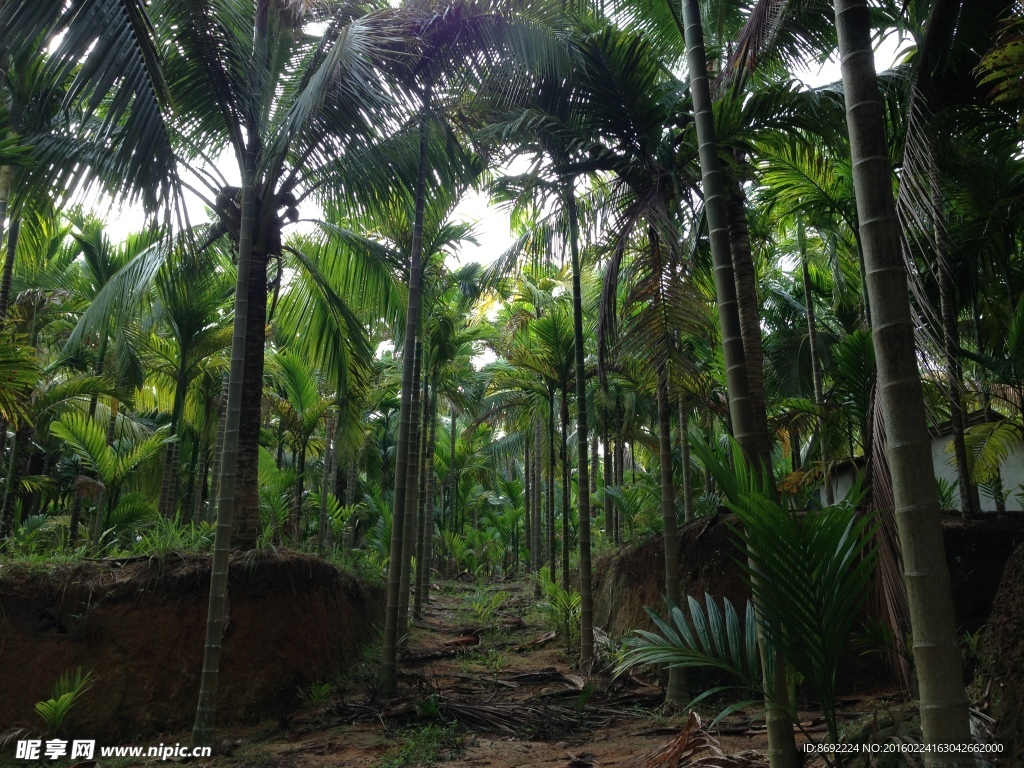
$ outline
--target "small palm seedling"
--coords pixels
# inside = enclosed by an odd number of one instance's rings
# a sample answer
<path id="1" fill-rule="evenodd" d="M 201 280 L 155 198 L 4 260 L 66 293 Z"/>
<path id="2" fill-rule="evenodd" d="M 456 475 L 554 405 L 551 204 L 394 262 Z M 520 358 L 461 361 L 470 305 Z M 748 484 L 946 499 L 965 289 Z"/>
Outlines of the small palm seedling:
<path id="1" fill-rule="evenodd" d="M 572 590 L 564 590 L 558 583 L 543 580 L 542 585 L 546 600 L 538 606 L 543 614 L 545 623 L 556 631 L 562 637 L 567 653 L 572 653 L 575 643 L 579 636 L 581 620 L 581 598 L 579 592 Z"/>
<path id="2" fill-rule="evenodd" d="M 472 599 L 471 606 L 475 620 L 482 625 L 490 625 L 496 622 L 497 618 L 497 611 L 501 609 L 506 603 L 508 596 L 507 592 L 503 591 L 500 591 L 489 594 L 483 592 L 478 594 Z"/>
<path id="3" fill-rule="evenodd" d="M 331 684 L 326 681 L 319 681 L 311 684 L 303 693 L 303 697 L 310 706 L 321 706 L 326 703 L 331 694 L 333 689 Z"/>
<path id="4" fill-rule="evenodd" d="M 59 677 L 53 689 L 50 699 L 36 703 L 35 710 L 43 721 L 49 736 L 57 736 L 61 730 L 65 718 L 70 710 L 84 693 L 91 685 L 91 673 L 83 674 L 80 666 L 73 674 L 66 672 Z"/>

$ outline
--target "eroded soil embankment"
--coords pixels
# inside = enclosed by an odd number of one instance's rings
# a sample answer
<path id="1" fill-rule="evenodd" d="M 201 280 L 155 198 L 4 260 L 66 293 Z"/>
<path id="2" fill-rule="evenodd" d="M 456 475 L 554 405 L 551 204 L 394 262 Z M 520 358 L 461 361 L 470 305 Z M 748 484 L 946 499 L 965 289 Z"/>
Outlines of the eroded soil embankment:
<path id="1" fill-rule="evenodd" d="M 32 710 L 35 702 L 48 698 L 58 675 L 78 667 L 93 674 L 94 684 L 66 721 L 68 732 L 111 741 L 188 726 L 194 717 L 203 653 L 210 573 L 210 556 L 172 554 L 163 559 L 23 567 L 0 563 L 0 732 L 18 724 L 40 727 Z M 227 724 L 274 716 L 289 709 L 299 689 L 313 681 L 333 677 L 357 659 L 362 645 L 370 638 L 383 606 L 379 589 L 366 587 L 320 559 L 290 552 L 233 559 L 230 569 L 228 623 L 223 643 L 218 696 L 218 722 Z"/>
<path id="2" fill-rule="evenodd" d="M 951 576 L 957 624 L 962 632 L 975 632 L 987 621 L 1008 559 L 1016 546 L 1024 541 L 1024 515 L 1013 514 L 1002 516 L 987 515 L 969 522 L 950 515 L 943 516 L 943 528 L 947 558 Z M 650 628 L 651 624 L 644 610 L 647 605 L 664 614 L 664 549 L 660 538 L 653 538 L 643 543 L 620 547 L 618 551 L 604 555 L 594 565 L 595 622 L 617 638 L 635 628 Z M 735 560 L 736 552 L 729 527 L 739 522 L 733 515 L 721 515 L 714 518 L 702 518 L 682 527 L 679 536 L 679 569 L 682 593 L 702 599 L 706 591 L 717 598 L 726 597 L 741 611 L 749 595 L 749 589 Z M 862 657 L 853 652 L 844 657 L 838 682 L 843 693 L 892 682 L 884 666 L 873 657 Z"/>

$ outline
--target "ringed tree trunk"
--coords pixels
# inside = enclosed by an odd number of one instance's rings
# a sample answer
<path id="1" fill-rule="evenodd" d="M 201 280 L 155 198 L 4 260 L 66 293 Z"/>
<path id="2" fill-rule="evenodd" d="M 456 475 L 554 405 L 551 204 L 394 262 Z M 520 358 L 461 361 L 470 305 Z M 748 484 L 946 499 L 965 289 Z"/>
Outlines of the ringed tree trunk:
<path id="1" fill-rule="evenodd" d="M 762 444 L 750 392 L 733 268 L 729 232 L 728 201 L 719 161 L 713 110 L 698 0 L 682 0 L 682 13 L 702 179 L 702 184 L 712 255 L 716 296 L 729 402 L 729 410 L 732 432 L 752 465 L 760 468 L 771 478 L 770 456 L 761 454 Z M 768 697 L 766 719 L 770 768 L 796 768 L 798 761 L 791 717 L 787 714 L 788 690 L 784 664 L 776 664 L 775 690 Z"/>
<path id="2" fill-rule="evenodd" d="M 685 395 L 680 395 L 678 400 L 679 416 L 679 435 L 683 476 L 684 512 L 684 522 L 689 523 L 694 519 L 695 509 L 692 476 L 692 465 L 689 441 L 689 406 Z"/>
<path id="3" fill-rule="evenodd" d="M 184 409 L 188 386 L 187 371 L 185 367 L 184 350 L 182 350 L 182 358 L 176 378 L 175 391 L 169 434 L 173 439 L 168 445 L 164 464 L 159 509 L 165 519 L 173 519 L 177 502 L 180 447 L 179 431 Z"/>
<path id="4" fill-rule="evenodd" d="M 235 503 L 233 515 L 232 544 L 235 548 L 246 550 L 254 548 L 263 531 L 259 505 L 258 473 L 262 407 L 264 360 L 266 337 L 267 280 L 268 256 L 263 250 L 251 249 L 249 259 L 244 364 L 241 387 L 240 419 L 237 431 L 237 467 L 235 471 Z"/>
<path id="5" fill-rule="evenodd" d="M 762 466 L 770 466 L 772 446 L 767 420 L 764 387 L 764 355 L 761 332 L 760 300 L 757 289 L 757 276 L 752 256 L 745 204 L 746 198 L 739 181 L 729 179 L 731 188 L 728 193 L 727 208 L 730 247 L 740 327 L 754 424 L 757 432 L 758 455 Z M 737 165 L 745 162 L 742 153 L 734 153 Z"/>
<path id="6" fill-rule="evenodd" d="M 303 531 L 303 509 L 304 477 L 308 443 L 304 438 L 298 447 L 296 458 L 296 475 L 291 509 L 293 545 L 297 549 L 301 546 Z"/>
<path id="7" fill-rule="evenodd" d="M 328 518 L 328 505 L 333 465 L 333 448 L 335 425 L 334 413 L 329 413 L 327 421 L 325 435 L 325 447 L 323 457 L 317 542 L 317 551 L 319 556 L 324 557 L 327 538 Z"/>
<path id="8" fill-rule="evenodd" d="M 535 581 L 534 590 L 537 597 L 541 597 L 541 582 L 539 576 L 544 561 L 543 550 L 543 525 L 542 492 L 543 478 L 542 474 L 543 432 L 542 422 L 539 415 L 535 415 L 533 424 L 534 440 L 533 461 L 531 470 L 533 475 L 533 546 L 534 558 L 533 565 L 534 573 L 538 576 Z"/>
<path id="9" fill-rule="evenodd" d="M 244 404 L 244 383 L 251 289 L 250 273 L 255 215 L 253 176 L 256 153 L 251 146 L 247 151 L 241 193 L 240 223 L 231 358 L 227 389 L 223 455 L 220 460 L 221 472 L 213 555 L 203 665 L 200 681 L 200 690 L 191 742 L 196 746 L 212 746 L 214 740 L 220 652 L 226 621 L 229 560 L 238 475 L 240 433 Z"/>
<path id="10" fill-rule="evenodd" d="M 7 317 L 10 301 L 10 297 L 17 247 L 20 231 L 20 217 L 11 221 L 8 233 L 8 241 L 2 276 L 0 280 L 0 321 Z M 0 211 L 0 239 L 2 239 L 3 231 L 3 219 L 6 208 L 6 199 L 1 207 L 5 210 Z M 4 169 L 0 169 L 1 174 Z"/>
<path id="11" fill-rule="evenodd" d="M 227 405 L 229 389 L 229 383 L 226 379 L 222 385 L 218 406 L 218 421 L 214 452 L 211 484 L 209 509 L 207 519 L 212 524 L 216 522 L 219 503 L 220 483 L 222 471 L 225 436 L 227 419 Z"/>
<path id="12" fill-rule="evenodd" d="M 581 274 L 578 211 L 572 180 L 566 185 L 566 203 L 569 214 L 574 338 L 578 461 L 577 466 L 580 567 L 581 635 L 581 664 L 585 666 L 592 662 L 594 645 L 593 616 L 591 544 L 591 487 L 588 469 L 588 439 L 585 355 L 581 290 Z"/>
<path id="13" fill-rule="evenodd" d="M 432 389 L 426 409 L 427 419 L 424 429 L 426 436 L 421 474 L 424 478 L 423 509 L 418 541 L 419 545 L 417 556 L 417 574 L 414 605 L 414 616 L 420 617 L 423 606 L 429 603 L 430 565 L 432 554 L 435 473 L 434 466 L 434 446 L 436 437 L 438 373 L 434 371 Z"/>
<path id="14" fill-rule="evenodd" d="M 420 468 L 423 455 L 423 436 L 421 426 L 423 422 L 423 402 L 421 380 L 423 345 L 421 340 L 417 340 L 415 348 L 414 375 L 414 386 L 412 406 L 413 422 L 411 426 L 409 442 L 411 452 L 408 458 L 408 484 L 406 495 L 401 570 L 401 586 L 399 596 L 399 637 L 405 637 L 408 622 L 410 583 L 412 575 L 411 561 L 416 548 L 417 515 L 419 510 L 422 487 L 420 477 Z"/>
<path id="15" fill-rule="evenodd" d="M 415 199 L 415 208 L 409 267 L 409 291 L 403 357 L 399 431 L 397 449 L 387 596 L 381 670 L 382 693 L 390 697 L 397 692 L 397 666 L 398 632 L 400 624 L 399 609 L 402 585 L 402 562 L 406 501 L 408 490 L 409 461 L 413 448 L 410 442 L 414 415 L 413 404 L 415 348 L 420 322 L 422 271 L 422 244 L 425 210 L 430 95 L 428 89 L 424 95 L 419 128 L 419 155 Z"/>
<path id="16" fill-rule="evenodd" d="M 675 508 L 675 494 L 671 437 L 671 409 L 669 403 L 668 379 L 664 364 L 658 370 L 657 395 L 661 499 L 663 527 L 666 598 L 675 606 L 681 606 L 681 597 L 678 555 L 678 538 Z M 668 683 L 666 690 L 666 702 L 675 707 L 682 707 L 690 699 L 684 669 L 680 667 L 670 667 Z"/>
<path id="17" fill-rule="evenodd" d="M 197 437 L 198 464 L 197 475 L 197 487 L 194 495 L 191 519 L 194 524 L 204 523 L 203 505 L 206 500 L 209 488 L 208 482 L 209 452 L 209 434 L 212 411 L 211 398 L 207 395 L 204 399 L 204 415 L 202 427 Z"/>
<path id="18" fill-rule="evenodd" d="M 533 511 L 532 496 L 533 486 L 531 472 L 532 453 L 530 438 L 526 435 L 524 454 L 523 472 L 524 490 L 524 539 L 527 551 L 526 566 L 527 573 L 532 573 L 534 565 L 533 534 L 533 522 L 532 517 Z"/>
<path id="19" fill-rule="evenodd" d="M 868 5 L 865 0 L 835 0 L 834 6 L 841 62 L 859 224 L 871 310 L 878 388 L 887 434 L 887 456 L 891 474 L 910 616 L 924 744 L 970 744 L 971 733 L 945 553 L 911 315 L 884 128 L 884 112 L 876 80 Z M 925 752 L 926 766 L 966 766 L 975 763 L 970 754 Z"/>
<path id="20" fill-rule="evenodd" d="M 555 452 L 554 403 L 554 389 L 549 391 L 548 428 L 548 492 L 547 515 L 547 552 L 549 568 L 549 578 L 551 583 L 555 583 L 557 570 L 556 558 L 555 513 L 554 509 L 555 503 L 555 473 L 556 469 Z"/>
<path id="21" fill-rule="evenodd" d="M 562 496 L 562 525 L 561 558 L 562 570 L 561 583 L 564 590 L 568 591 L 570 587 L 569 569 L 570 553 L 570 504 L 571 500 L 570 471 L 567 446 L 569 415 L 567 385 L 564 381 L 560 399 L 560 427 L 561 435 L 560 452 Z"/>

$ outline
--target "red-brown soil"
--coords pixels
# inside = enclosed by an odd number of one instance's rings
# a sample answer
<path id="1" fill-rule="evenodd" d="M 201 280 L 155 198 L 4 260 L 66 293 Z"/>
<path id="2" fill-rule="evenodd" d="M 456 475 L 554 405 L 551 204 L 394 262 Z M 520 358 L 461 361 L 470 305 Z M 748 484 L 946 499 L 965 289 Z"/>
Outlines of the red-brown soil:
<path id="1" fill-rule="evenodd" d="M 209 556 L 173 554 L 162 560 L 154 558 L 27 567 L 0 564 L 0 730 L 35 723 L 34 703 L 48 698 L 58 675 L 79 668 L 92 673 L 94 684 L 67 722 L 74 731 L 111 742 L 189 725 L 194 717 L 203 652 L 209 588 Z M 230 571 L 229 622 L 223 644 L 218 701 L 219 722 L 227 724 L 283 715 L 294 707 L 297 691 L 313 681 L 337 675 L 358 656 L 380 613 L 381 596 L 317 558 L 290 553 L 283 556 L 261 554 L 233 560 Z"/>

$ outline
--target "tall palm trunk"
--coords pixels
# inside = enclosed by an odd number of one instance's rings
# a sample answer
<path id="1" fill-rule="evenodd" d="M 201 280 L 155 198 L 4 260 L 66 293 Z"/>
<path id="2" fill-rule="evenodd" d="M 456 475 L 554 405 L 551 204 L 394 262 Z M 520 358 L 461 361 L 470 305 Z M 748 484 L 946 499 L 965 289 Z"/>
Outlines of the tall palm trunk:
<path id="1" fill-rule="evenodd" d="M 549 395 L 548 422 L 548 464 L 547 535 L 547 556 L 549 567 L 549 579 L 553 584 L 556 580 L 557 568 L 556 563 L 555 508 L 555 473 L 556 469 L 555 452 L 554 403 L 554 390 L 550 390 Z"/>
<path id="2" fill-rule="evenodd" d="M 417 556 L 417 578 L 414 608 L 414 615 L 420 616 L 423 606 L 429 603 L 429 589 L 432 552 L 435 483 L 434 452 L 436 436 L 438 375 L 436 370 L 433 375 L 432 391 L 426 410 L 427 414 L 425 450 L 421 474 L 424 476 L 423 507 L 419 538 L 420 545 Z"/>
<path id="3" fill-rule="evenodd" d="M 533 427 L 533 442 L 534 446 L 532 470 L 533 476 L 533 512 L 534 516 L 533 531 L 534 572 L 539 574 L 544 562 L 543 553 L 543 528 L 542 491 L 543 479 L 542 475 L 543 431 L 541 416 L 535 416 Z M 535 595 L 540 598 L 541 592 L 540 580 L 538 577 L 535 582 Z"/>
<path id="4" fill-rule="evenodd" d="M 757 276 L 752 256 L 745 204 L 745 196 L 738 180 L 729 179 L 731 187 L 726 203 L 733 274 L 736 290 L 737 307 L 754 425 L 757 433 L 758 456 L 762 466 L 769 466 L 772 447 L 767 421 L 766 404 L 764 389 L 764 356 L 761 333 L 760 302 L 757 290 Z M 745 162 L 741 155 L 734 157 L 737 163 Z"/>
<path id="5" fill-rule="evenodd" d="M 238 430 L 237 466 L 235 470 L 235 499 L 232 530 L 233 547 L 240 549 L 253 549 L 262 531 L 262 522 L 260 517 L 258 476 L 261 427 L 264 363 L 266 340 L 267 284 L 268 254 L 252 247 L 250 254 L 245 340 L 245 358 L 242 383 L 241 415 Z M 257 226 L 254 213 L 253 228 Z"/>
<path id="6" fill-rule="evenodd" d="M 234 319 L 224 432 L 223 454 L 220 460 L 221 473 L 211 574 L 205 646 L 199 696 L 192 738 L 193 745 L 212 746 L 214 739 L 221 645 L 226 622 L 229 559 L 235 503 L 239 449 L 239 436 L 243 406 L 243 385 L 249 321 L 250 269 L 255 211 L 252 169 L 255 164 L 255 153 L 250 149 L 247 153 L 242 185 L 237 273 L 234 306 Z"/>
<path id="7" fill-rule="evenodd" d="M 769 457 L 761 453 L 762 446 L 749 388 L 729 236 L 727 197 L 719 161 L 713 110 L 698 0 L 682 0 L 682 13 L 702 179 L 702 184 L 712 255 L 716 295 L 729 401 L 730 422 L 733 433 L 751 463 L 771 477 Z M 791 718 L 785 713 L 788 694 L 784 664 L 776 663 L 775 689 L 770 696 L 766 715 L 770 768 L 795 768 L 798 762 Z"/>
<path id="8" fill-rule="evenodd" d="M 680 395 L 678 399 L 679 436 L 683 478 L 684 510 L 684 522 L 689 523 L 694 519 L 695 513 L 694 497 L 692 477 L 692 466 L 689 439 L 689 406 L 685 395 Z"/>
<path id="9" fill-rule="evenodd" d="M 560 399 L 560 430 L 561 434 L 560 449 L 562 496 L 562 524 L 561 559 L 562 573 L 561 578 L 562 588 L 568 592 L 570 585 L 569 569 L 570 561 L 570 504 L 571 500 L 570 477 L 570 470 L 567 445 L 568 437 L 569 411 L 568 403 L 567 382 L 563 382 L 563 387 Z"/>
<path id="10" fill-rule="evenodd" d="M 890 466 L 910 616 L 924 742 L 929 745 L 970 743 L 971 735 L 942 534 L 909 302 L 884 127 L 884 110 L 878 90 L 871 39 L 869 11 L 865 0 L 835 0 L 835 14 L 841 60 L 857 207 L 871 309 L 879 395 L 887 433 L 887 457 Z M 966 754 L 925 752 L 925 765 L 974 765 L 973 757 Z"/>
<path id="11" fill-rule="evenodd" d="M 614 483 L 617 488 L 623 488 L 625 472 L 625 419 L 622 405 L 617 392 L 615 411 L 615 427 L 616 431 L 615 438 L 614 461 Z M 616 545 L 621 544 L 622 520 L 622 511 L 616 503 L 613 507 L 613 537 Z"/>
<path id="12" fill-rule="evenodd" d="M 226 379 L 222 385 L 218 406 L 218 422 L 215 443 L 210 496 L 210 504 L 207 519 L 212 524 L 216 522 L 219 507 L 220 485 L 223 463 L 224 444 L 227 420 L 227 405 L 229 389 L 229 383 Z"/>
<path id="13" fill-rule="evenodd" d="M 305 488 L 305 469 L 307 454 L 307 441 L 303 439 L 294 456 L 296 473 L 291 508 L 291 522 L 293 546 L 297 549 L 301 546 L 304 531 L 303 518 L 303 496 Z"/>
<path id="14" fill-rule="evenodd" d="M 534 557 L 532 528 L 533 502 L 532 494 L 533 488 L 531 466 L 532 458 L 531 441 L 528 436 L 525 442 L 523 471 L 524 489 L 524 538 L 527 551 L 526 568 L 528 573 L 533 573 Z"/>
<path id="15" fill-rule="evenodd" d="M 180 447 L 179 431 L 184 409 L 186 395 L 188 386 L 186 365 L 184 357 L 185 351 L 181 350 L 182 357 L 177 374 L 175 385 L 175 391 L 170 424 L 169 435 L 172 439 L 168 446 L 164 464 L 159 503 L 159 511 L 167 519 L 173 519 L 177 502 Z"/>
<path id="16" fill-rule="evenodd" d="M 204 523 L 203 504 L 206 500 L 209 487 L 208 481 L 209 453 L 209 433 L 212 410 L 210 397 L 204 397 L 204 410 L 203 425 L 197 439 L 197 456 L 198 460 L 197 477 L 197 487 L 193 497 L 191 519 L 195 524 Z"/>
<path id="17" fill-rule="evenodd" d="M 588 439 L 585 355 L 581 290 L 581 276 L 578 211 L 571 179 L 566 186 L 566 202 L 569 215 L 572 285 L 574 340 L 578 460 L 577 465 L 580 567 L 581 626 L 581 664 L 588 665 L 593 657 L 593 608 L 592 589 L 590 480 L 588 469 Z"/>
<path id="18" fill-rule="evenodd" d="M 402 386 L 393 507 L 392 528 L 381 676 L 382 693 L 393 696 L 397 690 L 397 664 L 398 632 L 400 624 L 399 608 L 402 588 L 402 558 L 409 461 L 413 448 L 410 442 L 414 416 L 413 407 L 415 348 L 419 329 L 422 274 L 422 241 L 425 211 L 427 155 L 429 136 L 429 89 L 424 95 L 419 128 L 419 155 L 415 199 L 415 208 L 409 267 L 409 287 L 402 370 Z"/>
<path id="19" fill-rule="evenodd" d="M 6 318 L 8 314 L 16 253 L 20 230 L 20 217 L 11 221 L 8 232 L 8 239 L 6 253 L 2 275 L 0 279 L 0 320 Z M 0 212 L 0 239 L 2 239 L 4 210 Z M 6 209 L 6 200 L 1 208 Z M 5 169 L 0 169 L 1 173 Z"/>
<path id="20" fill-rule="evenodd" d="M 417 514 L 419 510 L 421 493 L 420 468 L 423 455 L 423 438 L 421 426 L 423 422 L 423 401 L 421 385 L 421 374 L 423 347 L 422 342 L 418 340 L 415 347 L 415 356 L 413 377 L 414 387 L 412 405 L 413 423 L 411 424 L 409 442 L 411 452 L 408 457 L 408 482 L 405 508 L 401 571 L 401 584 L 399 596 L 399 638 L 405 637 L 408 619 L 412 556 L 416 547 Z"/>
<path id="21" fill-rule="evenodd" d="M 10 301 L 10 296 L 16 252 L 16 248 L 20 226 L 20 219 L 16 218 L 10 222 L 8 234 L 8 246 L 0 284 L 0 320 L 7 317 Z M 2 241 L 8 212 L 13 173 L 13 167 L 9 165 L 0 166 L 0 241 Z M 10 96 L 7 113 L 9 128 L 6 138 L 15 138 L 20 127 L 23 104 L 17 92 L 19 88 L 17 87 L 8 92 Z M 24 87 L 23 77 L 18 77 L 18 86 Z"/>
<path id="22" fill-rule="evenodd" d="M 675 506 L 675 490 L 673 474 L 673 460 L 671 440 L 671 411 L 669 403 L 668 378 L 663 364 L 658 371 L 657 395 L 660 475 L 664 549 L 664 562 L 667 599 L 675 606 L 681 606 L 681 597 L 678 555 L 678 539 Z M 684 669 L 680 667 L 670 667 L 668 685 L 666 689 L 666 702 L 677 707 L 686 703 L 689 699 Z"/>
<path id="23" fill-rule="evenodd" d="M 612 501 L 608 492 L 614 481 L 614 475 L 612 463 L 612 449 L 610 441 L 610 435 L 607 422 L 607 414 L 605 411 L 602 416 L 603 475 L 604 501 L 604 534 L 607 539 L 611 539 L 613 535 L 612 522 Z"/>
<path id="24" fill-rule="evenodd" d="M 797 225 L 797 244 L 801 259 L 802 275 L 808 334 L 808 341 L 811 363 L 815 403 L 821 413 L 819 425 L 816 429 L 823 471 L 824 503 L 829 506 L 835 503 L 828 461 L 827 434 L 824 423 L 825 418 L 824 411 L 825 406 L 816 319 L 806 248 L 806 241 L 803 221 L 798 218 Z"/>
<path id="25" fill-rule="evenodd" d="M 325 435 L 325 447 L 323 457 L 317 541 L 317 551 L 319 556 L 324 556 L 329 521 L 328 510 L 329 492 L 331 488 L 331 482 L 333 462 L 333 448 L 335 424 L 335 418 L 332 412 L 328 417 Z"/>

